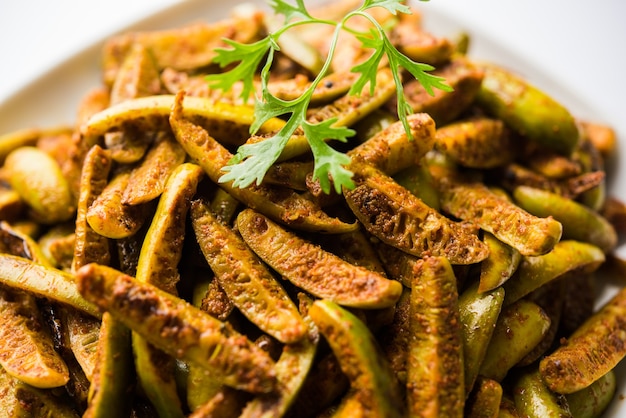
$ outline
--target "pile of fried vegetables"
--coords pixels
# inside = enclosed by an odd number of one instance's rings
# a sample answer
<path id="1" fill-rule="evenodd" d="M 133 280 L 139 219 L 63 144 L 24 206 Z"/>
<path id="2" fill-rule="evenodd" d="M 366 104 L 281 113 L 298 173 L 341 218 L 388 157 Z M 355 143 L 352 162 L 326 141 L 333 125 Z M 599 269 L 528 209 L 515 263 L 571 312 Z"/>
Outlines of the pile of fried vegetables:
<path id="1" fill-rule="evenodd" d="M 349 156 L 354 188 L 326 195 L 312 175 L 313 163 L 306 139 L 296 131 L 261 183 L 242 188 L 220 180 L 239 145 L 261 141 L 284 126 L 284 119 L 270 118 L 252 138 L 253 103 L 242 101 L 236 87 L 230 93 L 210 88 L 204 76 L 224 70 L 211 63 L 226 37 L 247 44 L 262 38 L 273 20 L 266 12 L 245 8 L 216 23 L 198 23 L 178 29 L 121 34 L 107 41 L 103 51 L 103 82 L 85 95 L 73 127 L 23 130 L 0 135 L 1 188 L 0 197 L 0 416 L 171 417 L 433 417 L 600 416 L 612 399 L 617 385 L 614 368 L 626 354 L 626 289 L 598 308 L 596 291 L 612 277 L 624 274 L 626 263 L 614 254 L 619 234 L 626 230 L 626 205 L 607 194 L 605 165 L 617 151 L 612 128 L 573 117 L 564 107 L 509 70 L 467 57 L 467 38 L 439 38 L 423 30 L 417 9 L 411 15 L 375 14 L 395 46 L 413 60 L 432 65 L 454 90 L 427 93 L 418 81 L 405 76 L 404 91 L 414 113 L 408 117 L 410 136 L 397 118 L 392 71 L 382 62 L 374 92 L 347 95 L 356 75 L 349 71 L 370 54 L 348 36 L 341 39 L 331 72 L 313 93 L 308 117 L 319 122 L 330 118 L 358 133 L 346 144 L 332 144 Z M 275 56 L 268 89 L 287 101 L 306 89 L 328 48 L 324 31 L 290 31 L 290 43 Z M 338 19 L 350 5 L 344 1 L 315 12 Z"/>

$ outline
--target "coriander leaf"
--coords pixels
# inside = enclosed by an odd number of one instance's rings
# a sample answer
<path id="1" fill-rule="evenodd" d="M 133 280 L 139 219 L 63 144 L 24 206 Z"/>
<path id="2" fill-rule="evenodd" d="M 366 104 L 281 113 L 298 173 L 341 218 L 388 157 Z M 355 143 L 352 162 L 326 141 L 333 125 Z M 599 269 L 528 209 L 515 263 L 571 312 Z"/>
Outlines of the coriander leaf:
<path id="1" fill-rule="evenodd" d="M 385 53 L 382 40 L 376 37 L 376 32 L 372 31 L 373 36 L 358 35 L 357 37 L 360 41 L 363 47 L 371 49 L 374 51 L 367 60 L 357 65 L 350 70 L 352 72 L 361 74 L 355 83 L 352 85 L 348 94 L 353 95 L 359 95 L 367 83 L 369 83 L 370 89 L 370 94 L 373 95 L 375 90 L 377 73 L 379 65 Z"/>
<path id="2" fill-rule="evenodd" d="M 395 56 L 397 65 L 409 71 L 425 89 L 430 95 L 434 95 L 434 88 L 447 92 L 450 92 L 454 89 L 445 83 L 445 78 L 428 73 L 428 71 L 435 70 L 431 65 L 419 63 L 416 62 L 407 57 L 396 50 Z"/>
<path id="3" fill-rule="evenodd" d="M 254 89 L 254 76 L 261 61 L 271 47 L 271 42 L 270 38 L 265 38 L 254 43 L 248 44 L 244 44 L 231 40 L 226 39 L 225 42 L 232 48 L 215 48 L 217 54 L 213 61 L 218 64 L 223 68 L 232 63 L 239 62 L 237 66 L 226 72 L 218 74 L 210 74 L 205 77 L 211 87 L 221 89 L 224 91 L 230 90 L 237 81 L 242 81 L 244 86 L 241 94 L 242 100 L 247 101 Z"/>
<path id="4" fill-rule="evenodd" d="M 326 141 L 327 137 L 346 142 L 349 136 L 353 136 L 356 132 L 351 129 L 343 127 L 337 127 L 331 126 L 337 121 L 334 119 L 329 119 L 316 124 L 312 124 L 305 122 L 302 126 L 304 132 L 311 147 L 315 162 L 313 180 L 318 180 L 324 193 L 328 194 L 330 191 L 330 182 L 332 178 L 335 191 L 340 195 L 342 187 L 346 187 L 350 189 L 354 188 L 354 184 L 352 180 L 353 173 L 344 167 L 350 163 L 350 157 L 345 154 L 335 150 Z"/>
<path id="5" fill-rule="evenodd" d="M 231 161 L 234 163 L 221 168 L 227 173 L 220 177 L 219 182 L 224 182 L 233 181 L 233 187 L 238 187 L 245 188 L 255 182 L 258 186 L 262 181 L 266 173 L 278 158 L 285 145 L 299 124 L 299 119 L 291 119 L 280 131 L 273 136 L 258 142 L 245 144 L 239 147 L 236 154 Z"/>
<path id="6" fill-rule="evenodd" d="M 281 14 L 285 16 L 285 23 L 295 19 L 313 19 L 307 10 L 304 4 L 304 0 L 296 0 L 296 4 L 295 6 L 286 2 L 282 0 L 270 0 L 269 4 L 272 8 L 277 14 Z"/>
<path id="7" fill-rule="evenodd" d="M 374 7 L 382 7 L 389 11 L 391 14 L 395 15 L 399 12 L 405 14 L 410 14 L 412 13 L 409 7 L 404 4 L 399 0 L 366 0 L 362 6 L 360 10 L 365 10 Z"/>

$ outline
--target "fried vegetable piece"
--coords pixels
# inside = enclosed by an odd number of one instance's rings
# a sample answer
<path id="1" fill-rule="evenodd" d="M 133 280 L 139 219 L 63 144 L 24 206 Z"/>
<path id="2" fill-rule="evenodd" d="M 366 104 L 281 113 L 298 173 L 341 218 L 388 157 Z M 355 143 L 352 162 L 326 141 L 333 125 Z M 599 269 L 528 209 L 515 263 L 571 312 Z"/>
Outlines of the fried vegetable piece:
<path id="1" fill-rule="evenodd" d="M 489 256 L 481 263 L 480 270 L 480 282 L 478 291 L 483 292 L 494 289 L 500 286 L 510 278 L 516 271 L 522 259 L 522 257 L 519 251 L 504 243 L 486 231 L 483 236 L 483 242 L 489 247 Z"/>
<path id="2" fill-rule="evenodd" d="M 426 257 L 418 264 L 414 276 L 411 294 L 409 328 L 410 326 L 409 352 L 407 362 L 407 401 L 409 414 L 413 416 L 434 417 L 462 417 L 465 398 L 463 358 L 463 340 L 458 308 L 458 301 L 455 275 L 448 260 L 443 257 Z"/>
<path id="3" fill-rule="evenodd" d="M 170 67 L 183 70 L 192 70 L 210 64 L 216 53 L 214 48 L 226 46 L 223 38 L 229 38 L 242 43 L 250 43 L 257 39 L 263 23 L 263 13 L 256 9 L 245 8 L 234 11 L 230 17 L 213 23 L 196 23 L 179 28 L 151 31 L 142 31 L 130 32 L 118 35 L 109 39 L 103 48 L 103 67 L 104 79 L 107 84 L 114 80 L 119 67 L 125 56 L 133 44 L 139 43 L 152 52 L 157 62 L 157 68 Z"/>
<path id="4" fill-rule="evenodd" d="M 80 126 L 80 133 L 85 139 L 97 138 L 109 132 L 132 127 L 139 130 L 156 131 L 167 129 L 167 120 L 176 99 L 174 95 L 158 95 L 127 100 L 121 103 L 109 107 L 95 114 Z M 202 121 L 202 126 L 207 126 L 218 139 L 223 136 L 234 135 L 239 138 L 236 142 L 240 143 L 249 137 L 249 126 L 254 122 L 254 111 L 251 106 L 241 105 L 231 105 L 202 98 L 187 96 L 184 100 L 184 107 L 181 111 L 184 118 Z M 284 126 L 285 122 L 277 118 L 272 118 L 261 126 L 260 133 L 274 132 Z"/>
<path id="5" fill-rule="evenodd" d="M 586 388 L 613 369 L 626 355 L 625 331 L 626 289 L 622 289 L 597 312 L 586 321 L 553 352 L 542 359 L 539 365 L 541 375 L 546 384 L 552 391 L 563 394 L 570 394 Z"/>
<path id="6" fill-rule="evenodd" d="M 605 252 L 611 251 L 617 244 L 617 233 L 611 224 L 598 213 L 579 203 L 551 192 L 525 186 L 519 186 L 514 190 L 513 195 L 517 203 L 526 210 L 538 216 L 552 216 L 563 225 L 563 238 L 577 240 L 590 243 L 599 247 Z"/>
<path id="7" fill-rule="evenodd" d="M 336 218 L 332 218 L 323 212 L 314 202 L 303 197 L 289 189 L 271 187 L 253 184 L 245 188 L 234 187 L 230 181 L 219 185 L 237 199 L 242 202 L 277 221 L 298 229 L 317 232 L 340 233 L 353 231 L 359 228 L 357 224 L 348 224 Z M 184 118 L 183 107 L 183 94 L 177 96 L 176 103 L 172 110 L 170 121 L 176 138 L 186 151 L 204 170 L 210 179 L 217 184 L 223 173 L 222 168 L 227 165 L 233 156 L 222 146 L 203 128 Z"/>
<path id="8" fill-rule="evenodd" d="M 25 258 L 0 253 L 0 283 L 9 287 L 26 291 L 35 295 L 66 304 L 95 317 L 101 317 L 100 313 L 96 306 L 82 297 L 77 289 L 74 277 L 70 274 L 54 268 L 41 265 Z"/>
<path id="9" fill-rule="evenodd" d="M 478 380 L 476 388 L 471 392 L 466 402 L 465 409 L 465 416 L 468 418 L 494 418 L 499 416 L 499 411 L 503 393 L 502 386 L 497 382 L 493 380 L 480 377 Z"/>
<path id="10" fill-rule="evenodd" d="M 12 376 L 32 386 L 40 388 L 53 388 L 65 385 L 69 379 L 69 371 L 61 356 L 55 351 L 51 337 L 46 331 L 35 300 L 33 296 L 17 290 L 10 290 L 2 286 L 0 290 L 0 313 L 2 320 L 0 327 L 0 339 L 2 343 L 0 350 L 0 365 Z"/>
<path id="11" fill-rule="evenodd" d="M 311 368 L 316 353 L 317 343 L 316 339 L 312 340 L 307 336 L 296 343 L 285 345 L 282 353 L 276 364 L 276 372 L 278 383 L 278 387 L 277 392 L 258 396 L 248 403 L 240 415 L 241 418 L 263 417 L 270 418 L 279 418 L 285 415 L 285 414 L 296 399 L 299 392 Z"/>
<path id="12" fill-rule="evenodd" d="M 612 370 L 586 388 L 576 392 L 566 395 L 567 402 L 573 417 L 578 418 L 596 418 L 602 416 L 615 395 L 617 382 L 615 372 Z"/>
<path id="13" fill-rule="evenodd" d="M 433 209 L 407 190 L 399 185 L 390 177 L 370 166 L 353 163 L 351 168 L 355 168 L 355 181 L 358 185 L 352 190 L 344 190 L 344 195 L 349 207 L 361 222 L 367 231 L 386 243 L 418 257 L 429 255 L 447 257 L 452 264 L 471 264 L 484 260 L 488 255 L 487 247 L 479 240 L 474 228 L 466 224 L 453 222 Z"/>
<path id="14" fill-rule="evenodd" d="M 154 216 L 144 239 L 140 252 L 136 275 L 137 280 L 154 285 L 161 289 L 173 294 L 177 294 L 176 286 L 180 278 L 177 267 L 182 257 L 183 242 L 185 237 L 186 217 L 190 206 L 190 202 L 196 192 L 197 186 L 204 174 L 200 167 L 191 163 L 185 163 L 176 167 L 168 179 L 165 187 L 165 191 L 161 196 Z"/>
<path id="15" fill-rule="evenodd" d="M 401 122 L 395 122 L 376 134 L 360 145 L 349 151 L 348 155 L 353 159 L 373 166 L 391 176 L 404 169 L 418 164 L 421 159 L 434 146 L 435 130 L 435 123 L 426 113 L 408 115 L 408 121 L 411 131 L 412 140 L 409 138 Z"/>
<path id="16" fill-rule="evenodd" d="M 80 180 L 80 187 L 75 224 L 74 256 L 72 262 L 71 270 L 75 271 L 83 265 L 93 262 L 108 264 L 110 260 L 110 244 L 108 238 L 94 231 L 87 219 L 89 208 L 106 187 L 112 163 L 109 153 L 96 144 L 86 154 Z"/>
<path id="17" fill-rule="evenodd" d="M 98 234 L 106 238 L 117 239 L 127 238 L 135 234 L 142 226 L 148 216 L 149 208 L 147 205 L 136 205 L 132 206 L 123 203 L 123 195 L 125 190 L 130 183 L 130 171 L 123 171 L 114 175 L 110 181 L 104 188 L 87 209 L 86 219 L 90 227 Z"/>
<path id="18" fill-rule="evenodd" d="M 91 382 L 95 371 L 97 367 L 97 350 L 101 324 L 101 318 L 96 318 L 71 308 L 64 307 L 60 311 L 60 316 L 61 324 L 67 337 L 66 343 L 83 371 L 88 381 Z"/>
<path id="19" fill-rule="evenodd" d="M 535 87 L 519 76 L 496 65 L 483 63 L 479 66 L 484 72 L 484 78 L 477 99 L 478 103 L 495 117 L 502 120 L 509 126 L 521 134 L 545 147 L 566 155 L 570 155 L 578 145 L 580 135 L 576 121 L 566 108 L 545 93 Z"/>
<path id="20" fill-rule="evenodd" d="M 580 121 L 579 124 L 582 130 L 584 137 L 588 139 L 604 158 L 609 158 L 614 155 L 617 148 L 617 136 L 614 129 L 606 125 L 600 123 L 589 121 Z"/>
<path id="21" fill-rule="evenodd" d="M 158 204 L 155 215 L 146 234 L 141 248 L 135 277 L 139 281 L 150 284 L 172 294 L 178 294 L 176 286 L 180 278 L 178 267 L 182 254 L 186 228 L 187 213 L 198 184 L 204 174 L 199 166 L 189 163 L 179 165 L 169 174 Z M 173 358 L 152 345 L 134 331 L 132 337 L 132 344 L 138 378 L 147 396 L 160 415 L 181 418 L 183 414 L 174 377 L 175 364 Z"/>
<path id="22" fill-rule="evenodd" d="M 137 205 L 149 202 L 161 195 L 165 189 L 167 180 L 176 167 L 184 162 L 186 156 L 184 151 L 178 142 L 169 134 L 164 134 L 157 139 L 145 156 L 140 165 L 131 171 L 127 186 L 124 190 L 122 199 L 122 203 L 126 205 Z"/>
<path id="23" fill-rule="evenodd" d="M 132 354 L 130 348 L 130 332 L 128 328 L 107 312 L 103 314 L 96 355 L 97 359 L 97 365 L 89 388 L 88 405 L 83 418 L 108 418 L 128 416 L 130 408 L 130 398 L 127 394 L 131 391 L 133 382 L 132 365 Z"/>
<path id="24" fill-rule="evenodd" d="M 74 215 L 75 208 L 69 185 L 63 174 L 59 165 L 51 156 L 35 147 L 30 146 L 18 148 L 7 155 L 3 168 L 8 174 L 8 181 L 12 189 L 16 191 L 28 206 L 37 221 L 47 224 L 51 224 L 68 220 Z"/>
<path id="25" fill-rule="evenodd" d="M 34 128 L 29 128 L 5 133 L 0 136 L 0 163 L 4 164 L 5 158 L 13 151 L 21 147 L 28 146 L 35 146 L 41 134 L 41 130 Z"/>
<path id="26" fill-rule="evenodd" d="M 514 382 L 512 391 L 516 409 L 522 416 L 532 418 L 566 418 L 572 416 L 566 397 L 552 392 L 545 384 L 536 368 L 528 368 L 523 370 Z"/>
<path id="27" fill-rule="evenodd" d="M 542 309 L 535 303 L 525 299 L 521 299 L 515 303 L 503 308 L 498 319 L 478 374 L 483 376 L 501 382 L 510 370 L 543 339 L 550 326 L 550 319 Z"/>
<path id="28" fill-rule="evenodd" d="M 293 302 L 283 288 L 245 243 L 233 230 L 219 222 L 211 213 L 206 204 L 196 199 L 191 206 L 192 223 L 197 240 L 204 255 L 222 288 L 236 307 L 248 318 L 261 329 L 280 341 L 286 343 L 293 343 L 302 339 L 306 335 L 307 326 Z"/>
<path id="29" fill-rule="evenodd" d="M 425 30 L 417 20 L 422 20 L 419 18 L 415 18 L 411 15 L 401 14 L 398 17 L 398 24 L 394 25 L 391 31 L 390 38 L 400 51 L 414 61 L 432 65 L 436 67 L 449 61 L 453 55 L 454 49 L 454 45 L 447 38 L 435 36 Z"/>
<path id="30" fill-rule="evenodd" d="M 393 176 L 394 180 L 401 186 L 405 188 L 424 202 L 425 204 L 438 211 L 440 210 L 440 202 L 439 193 L 434 183 L 433 178 L 430 172 L 428 165 L 424 161 L 400 171 Z"/>
<path id="31" fill-rule="evenodd" d="M 215 319 L 181 299 L 148 284 L 139 282 L 131 277 L 108 267 L 95 264 L 90 264 L 81 268 L 76 274 L 77 285 L 81 293 L 88 299 L 94 302 L 100 309 L 109 311 L 114 316 L 154 345 L 173 356 L 193 362 L 213 373 L 227 385 L 254 393 L 266 393 L 275 389 L 276 381 L 274 363 L 266 353 L 256 347 L 244 336 L 236 332 L 227 324 Z"/>
<path id="32" fill-rule="evenodd" d="M 382 350 L 390 365 L 391 369 L 395 375 L 399 383 L 405 385 L 407 378 L 407 363 L 409 342 L 411 335 L 409 327 L 410 315 L 410 305 L 411 293 L 410 288 L 404 287 L 403 292 L 396 305 L 393 320 L 388 326 L 384 327 L 378 335 L 378 339 Z"/>
<path id="33" fill-rule="evenodd" d="M 505 295 L 504 289 L 500 287 L 481 293 L 478 285 L 473 284 L 460 294 L 458 301 L 459 319 L 461 324 L 463 343 L 463 358 L 465 391 L 469 394 L 473 387 L 484 359 L 501 311 Z"/>
<path id="34" fill-rule="evenodd" d="M 433 118 L 438 128 L 454 120 L 473 103 L 479 91 L 483 78 L 483 71 L 465 57 L 457 55 L 450 63 L 435 70 L 432 74 L 443 77 L 448 85 L 454 89 L 449 93 L 442 90 L 435 90 L 433 95 L 429 94 L 417 80 L 412 79 L 404 83 L 404 91 L 407 99 L 414 113 L 427 113 Z M 397 101 L 393 98 L 387 103 L 387 108 L 395 113 L 397 108 Z"/>
<path id="35" fill-rule="evenodd" d="M 77 418 L 80 416 L 72 407 L 70 402 L 64 397 L 57 396 L 50 391 L 33 387 L 13 377 L 0 366 L 0 388 L 2 388 L 0 402 L 0 416 L 5 417 L 44 417 Z"/>
<path id="36" fill-rule="evenodd" d="M 363 267 L 352 265 L 333 254 L 281 227 L 263 215 L 247 208 L 237 216 L 237 227 L 244 240 L 256 254 L 275 270 L 297 286 L 310 293 L 321 298 L 328 299 L 345 306 L 365 308 L 382 308 L 394 305 L 400 296 L 402 289 L 401 284 Z"/>
<path id="37" fill-rule="evenodd" d="M 332 301 L 326 300 L 316 300 L 309 310 L 309 314 L 321 334 L 325 337 L 338 360 L 342 370 L 350 381 L 350 397 L 367 412 L 367 416 L 386 417 L 390 418 L 402 416 L 400 396 L 397 384 L 388 365 L 382 356 L 375 340 L 365 325 L 355 316 Z"/>
<path id="38" fill-rule="evenodd" d="M 571 240 L 563 240 L 556 244 L 552 252 L 539 256 L 528 256 L 523 258 L 513 277 L 503 284 L 506 292 L 505 304 L 511 304 L 547 283 L 556 279 L 571 271 L 578 269 L 587 272 L 591 272 L 598 268 L 605 260 L 605 255 L 599 248 L 589 244 Z"/>
<path id="39" fill-rule="evenodd" d="M 440 182 L 440 191 L 442 210 L 464 220 L 471 221 L 492 234 L 505 243 L 516 249 L 523 255 L 539 255 L 547 253 L 559 242 L 562 234 L 562 226 L 558 221 L 546 215 L 542 218 L 531 214 L 504 198 L 491 191 L 486 185 L 476 182 L 464 182 L 448 179 Z"/>
<path id="40" fill-rule="evenodd" d="M 510 134 L 503 121 L 486 117 L 477 117 L 471 119 L 463 120 L 440 127 L 435 134 L 437 148 L 448 155 L 460 165 L 472 168 L 489 169 L 509 163 L 515 158 L 515 145 Z"/>

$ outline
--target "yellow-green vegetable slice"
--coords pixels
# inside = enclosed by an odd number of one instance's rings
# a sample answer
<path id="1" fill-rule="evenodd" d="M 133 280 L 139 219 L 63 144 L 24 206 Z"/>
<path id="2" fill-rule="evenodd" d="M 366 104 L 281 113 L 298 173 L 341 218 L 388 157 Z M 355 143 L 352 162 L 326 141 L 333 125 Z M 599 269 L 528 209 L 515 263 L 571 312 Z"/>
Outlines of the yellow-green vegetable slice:
<path id="1" fill-rule="evenodd" d="M 354 401 L 375 416 L 391 418 L 401 416 L 401 403 L 398 388 L 388 364 L 381 355 L 380 350 L 372 335 L 365 325 L 354 315 L 334 302 L 327 300 L 316 300 L 309 310 L 309 315 L 321 333 L 325 337 L 338 360 L 343 371 L 350 381 Z"/>

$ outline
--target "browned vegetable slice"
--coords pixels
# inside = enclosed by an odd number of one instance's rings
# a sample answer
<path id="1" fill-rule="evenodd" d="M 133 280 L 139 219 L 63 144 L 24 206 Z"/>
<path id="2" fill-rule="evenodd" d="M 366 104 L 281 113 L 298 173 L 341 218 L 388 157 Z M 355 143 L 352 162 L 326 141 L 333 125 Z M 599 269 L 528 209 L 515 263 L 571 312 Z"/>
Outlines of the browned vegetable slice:
<path id="1" fill-rule="evenodd" d="M 411 292 L 409 353 L 407 361 L 407 399 L 409 414 L 427 417 L 458 417 L 463 415 L 463 411 L 465 396 L 463 366 L 463 345 L 461 324 L 459 318 L 456 278 L 448 260 L 442 257 L 426 257 L 417 266 Z"/>
<path id="2" fill-rule="evenodd" d="M 204 367 L 229 386 L 256 393 L 272 391 L 276 386 L 274 363 L 268 354 L 254 346 L 246 337 L 233 330 L 230 325 L 215 319 L 181 299 L 148 284 L 139 282 L 131 277 L 108 267 L 95 264 L 90 264 L 81 268 L 76 274 L 78 288 L 85 297 L 93 302 L 101 309 L 109 311 L 116 318 L 157 347 L 173 356 L 193 362 L 200 367 Z"/>
<path id="3" fill-rule="evenodd" d="M 235 306 L 258 327 L 283 343 L 293 343 L 300 340 L 306 335 L 307 327 L 296 307 L 283 288 L 245 243 L 233 230 L 219 222 L 211 213 L 202 201 L 194 201 L 192 205 L 192 222 L 196 237 L 202 251 L 221 286 Z"/>
<path id="4" fill-rule="evenodd" d="M 123 193 L 122 203 L 128 205 L 136 205 L 148 202 L 156 198 L 164 191 L 167 180 L 175 168 L 184 162 L 185 158 L 185 152 L 169 133 L 158 138 L 147 153 L 139 166 L 132 170 L 126 187 Z"/>
<path id="5" fill-rule="evenodd" d="M 450 93 L 435 89 L 434 95 L 429 94 L 417 80 L 409 80 L 404 85 L 404 91 L 408 101 L 412 108 L 414 113 L 428 113 L 435 121 L 438 126 L 442 126 L 454 120 L 473 103 L 479 91 L 484 75 L 483 71 L 468 59 L 462 56 L 456 56 L 451 62 L 439 68 L 431 73 L 445 79 L 447 84 L 454 89 Z M 394 98 L 386 105 L 395 112 L 397 105 Z"/>
<path id="6" fill-rule="evenodd" d="M 250 207 L 263 213 L 277 221 L 298 229 L 311 231 L 337 233 L 353 231 L 359 228 L 357 224 L 348 224 L 336 218 L 332 218 L 326 214 L 313 202 L 288 189 L 253 184 L 245 188 L 234 187 L 231 182 L 219 184 L 233 196 Z M 222 168 L 228 164 L 232 157 L 231 153 L 217 142 L 205 129 L 185 118 L 183 110 L 183 94 L 177 96 L 176 103 L 172 110 L 170 121 L 176 138 L 187 152 L 204 170 L 210 179 L 217 183 L 223 174 Z"/>
<path id="7" fill-rule="evenodd" d="M 89 389 L 87 410 L 83 413 L 83 418 L 102 418 L 126 416 L 130 409 L 130 399 L 127 395 L 132 389 L 132 354 L 130 348 L 130 331 L 126 326 L 112 317 L 109 313 L 105 312 L 102 317 L 102 321 L 96 354 L 97 364 Z"/>
<path id="8" fill-rule="evenodd" d="M 408 167 L 418 164 L 420 160 L 434 145 L 435 133 L 435 125 L 432 119 L 425 113 L 408 115 L 408 121 L 412 138 L 409 138 L 402 123 L 398 121 L 390 125 L 360 145 L 352 149 L 348 154 L 352 159 L 374 166 L 386 174 L 390 176 Z"/>
<path id="9" fill-rule="evenodd" d="M 75 271 L 83 265 L 93 262 L 107 264 L 110 260 L 110 251 L 108 238 L 95 232 L 87 221 L 87 216 L 89 208 L 106 187 L 112 163 L 109 153 L 97 145 L 90 149 L 86 155 L 80 179 L 80 194 L 79 194 L 75 227 L 74 257 L 72 263 L 72 270 Z"/>
<path id="10" fill-rule="evenodd" d="M 499 411 L 503 393 L 503 387 L 497 382 L 490 379 L 480 377 L 477 382 L 477 386 L 470 394 L 467 400 L 465 408 L 465 416 L 468 418 L 493 418 L 499 416 Z"/>
<path id="11" fill-rule="evenodd" d="M 436 147 L 462 166 L 474 168 L 489 169 L 509 163 L 515 158 L 515 144 L 511 135 L 501 120 L 484 117 L 477 117 L 471 119 L 455 122 L 437 129 L 436 138 Z"/>
<path id="12" fill-rule="evenodd" d="M 97 234 L 103 237 L 114 239 L 119 239 L 126 238 L 135 234 L 142 226 L 148 216 L 149 208 L 147 205 L 138 205 L 132 206 L 123 203 L 123 195 L 126 188 L 130 183 L 130 171 L 123 171 L 116 174 L 104 188 L 87 209 L 86 218 L 89 225 Z"/>
<path id="13" fill-rule="evenodd" d="M 2 318 L 0 325 L 0 339 L 2 343 L 0 350 L 0 364 L 9 374 L 30 385 L 41 388 L 50 388 L 64 386 L 69 381 L 69 371 L 61 356 L 55 351 L 52 340 L 45 327 L 34 297 L 20 291 L 0 287 L 0 314 Z"/>
<path id="14" fill-rule="evenodd" d="M 321 334 L 325 337 L 338 360 L 342 370 L 350 380 L 351 390 L 348 395 L 356 404 L 355 406 L 360 406 L 372 416 L 391 417 L 400 417 L 402 409 L 397 384 L 388 365 L 381 356 L 380 349 L 366 326 L 355 316 L 345 309 L 330 300 L 319 300 L 314 302 L 309 311 L 309 315 L 318 328 Z"/>
<path id="15" fill-rule="evenodd" d="M 624 318 L 626 314 L 626 289 L 622 289 L 596 313 L 587 320 L 552 353 L 542 359 L 539 366 L 542 378 L 552 391 L 563 394 L 574 393 L 587 387 L 613 369 L 626 355 L 626 336 Z"/>
<path id="16" fill-rule="evenodd" d="M 66 304 L 95 317 L 100 317 L 100 313 L 95 305 L 83 298 L 78 291 L 73 275 L 51 267 L 46 267 L 25 258 L 0 253 L 0 283 L 16 289 L 20 289 L 39 296 Z"/>
<path id="17" fill-rule="evenodd" d="M 347 203 L 368 232 L 388 244 L 419 257 L 427 255 L 446 256 L 452 264 L 473 264 L 484 259 L 489 255 L 486 246 L 480 241 L 474 228 L 466 224 L 454 222 L 427 205 L 420 199 L 375 168 L 361 165 L 356 172 L 355 180 L 358 184 L 354 190 L 343 190 Z"/>
<path id="18" fill-rule="evenodd" d="M 594 272 L 605 260 L 605 256 L 599 248 L 587 243 L 569 240 L 563 240 L 556 244 L 552 251 L 544 255 L 523 257 L 514 275 L 503 285 L 506 292 L 505 304 L 510 304 L 520 299 L 549 282 L 558 278 L 569 272 L 577 270 L 587 272 Z"/>
<path id="19" fill-rule="evenodd" d="M 400 283 L 390 280 L 379 274 L 362 267 L 349 264 L 337 256 L 288 231 L 261 214 L 247 208 L 237 216 L 237 226 L 246 243 L 271 267 L 297 286 L 316 296 L 328 299 L 345 306 L 368 308 L 379 308 L 393 306 L 400 296 L 402 287 Z"/>
<path id="20" fill-rule="evenodd" d="M 441 201 L 443 210 L 461 219 L 473 222 L 494 235 L 503 242 L 518 250 L 523 255 L 540 255 L 549 252 L 561 238 L 562 230 L 562 225 L 552 217 L 540 217 L 532 215 L 508 200 L 494 193 L 482 183 L 457 182 L 450 179 L 441 183 Z"/>

